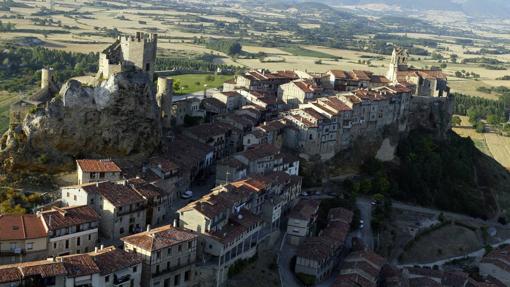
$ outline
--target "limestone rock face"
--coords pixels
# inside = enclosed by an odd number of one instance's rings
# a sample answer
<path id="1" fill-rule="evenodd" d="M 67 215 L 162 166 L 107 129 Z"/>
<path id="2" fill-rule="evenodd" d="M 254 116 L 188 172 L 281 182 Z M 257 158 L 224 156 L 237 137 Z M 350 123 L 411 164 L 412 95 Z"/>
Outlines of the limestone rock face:
<path id="1" fill-rule="evenodd" d="M 454 102 L 454 98 L 452 97 L 443 98 L 425 97 L 413 97 L 411 101 L 409 123 L 409 130 L 423 129 L 434 133 L 438 139 L 445 139 L 451 127 L 451 118 L 453 114 Z"/>
<path id="2" fill-rule="evenodd" d="M 149 77 L 145 73 L 129 71 L 113 75 L 109 79 L 94 86 L 83 86 L 80 82 L 73 80 L 68 81 L 61 89 L 59 95 L 51 100 L 44 109 L 40 109 L 33 113 L 28 114 L 20 126 L 16 128 L 11 128 L 3 138 L 1 143 L 4 165 L 12 169 L 20 168 L 35 169 L 46 162 L 67 164 L 77 157 L 142 157 L 150 155 L 159 147 L 161 136 L 161 124 L 155 94 L 155 88 Z"/>

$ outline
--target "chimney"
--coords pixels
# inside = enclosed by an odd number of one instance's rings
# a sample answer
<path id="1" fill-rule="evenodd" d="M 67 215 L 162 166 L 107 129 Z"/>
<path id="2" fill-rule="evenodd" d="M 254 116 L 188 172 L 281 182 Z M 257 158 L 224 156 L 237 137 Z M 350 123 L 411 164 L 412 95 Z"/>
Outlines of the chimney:
<path id="1" fill-rule="evenodd" d="M 100 250 L 103 250 L 104 249 L 104 245 L 102 243 L 100 246 Z"/>
<path id="2" fill-rule="evenodd" d="M 52 74 L 53 69 L 49 68 L 43 68 L 41 71 L 41 89 L 44 89 L 50 87 L 51 84 Z"/>
<path id="3" fill-rule="evenodd" d="M 178 221 L 179 220 L 175 219 L 173 221 L 173 227 L 180 227 L 178 225 Z"/>
<path id="4" fill-rule="evenodd" d="M 96 246 L 94 250 L 95 253 L 99 252 L 98 251 L 98 247 Z"/>
<path id="5" fill-rule="evenodd" d="M 146 228 L 146 231 L 149 232 L 151 230 L 150 225 L 149 223 Z"/>

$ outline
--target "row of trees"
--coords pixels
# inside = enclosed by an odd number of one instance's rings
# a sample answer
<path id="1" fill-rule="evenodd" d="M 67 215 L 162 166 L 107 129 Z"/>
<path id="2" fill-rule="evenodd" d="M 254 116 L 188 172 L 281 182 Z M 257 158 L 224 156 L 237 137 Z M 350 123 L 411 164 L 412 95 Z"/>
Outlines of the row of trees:
<path id="1" fill-rule="evenodd" d="M 201 58 L 166 58 L 158 57 L 156 60 L 156 70 L 165 70 L 190 71 L 215 72 L 219 70 L 223 73 L 232 74 L 242 69 L 240 67 L 231 65 L 217 64 L 207 57 Z"/>
<path id="2" fill-rule="evenodd" d="M 490 124 L 496 125 L 507 121 L 506 114 L 506 107 L 508 107 L 507 101 L 510 101 L 510 95 L 502 95 L 499 100 L 493 100 L 459 94 L 454 94 L 455 100 L 454 113 L 458 115 L 468 116 L 471 124 L 476 127 L 480 121 L 485 120 Z"/>
<path id="3" fill-rule="evenodd" d="M 237 55 L 241 54 L 242 50 L 242 46 L 239 41 L 235 40 L 227 39 L 209 39 L 206 44 L 206 48 L 213 50 L 219 51 L 231 56 Z"/>

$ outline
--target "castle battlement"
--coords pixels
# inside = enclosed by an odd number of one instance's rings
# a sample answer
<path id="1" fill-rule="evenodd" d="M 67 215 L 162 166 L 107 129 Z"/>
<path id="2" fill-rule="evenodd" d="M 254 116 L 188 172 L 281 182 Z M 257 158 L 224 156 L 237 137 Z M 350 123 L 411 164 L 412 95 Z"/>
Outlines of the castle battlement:
<path id="1" fill-rule="evenodd" d="M 134 35 L 119 36 L 116 42 L 106 49 L 100 55 L 98 76 L 104 79 L 106 79 L 114 73 L 133 68 L 141 70 L 147 73 L 152 77 L 154 73 L 155 60 L 157 49 L 157 34 L 150 34 L 138 32 Z"/>
<path id="2" fill-rule="evenodd" d="M 136 35 L 130 35 L 120 36 L 119 35 L 118 40 L 126 42 L 135 42 L 140 43 L 142 42 L 147 44 L 156 43 L 157 43 L 157 38 L 158 34 L 153 33 L 151 34 L 139 32 L 137 32 Z"/>

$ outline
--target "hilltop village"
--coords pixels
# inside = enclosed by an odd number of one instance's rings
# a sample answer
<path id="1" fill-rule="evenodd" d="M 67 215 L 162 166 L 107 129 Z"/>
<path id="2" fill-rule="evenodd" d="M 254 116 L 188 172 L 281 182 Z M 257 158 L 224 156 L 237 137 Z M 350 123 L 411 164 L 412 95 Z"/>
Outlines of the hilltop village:
<path id="1" fill-rule="evenodd" d="M 121 37 L 99 55 L 98 75 L 71 80 L 57 88 L 50 67 L 43 70 L 40 91 L 13 104 L 11 111 L 11 128 L 2 139 L 1 148 L 11 168 L 28 165 L 27 156 L 18 163 L 20 155 L 48 154 L 50 165 L 73 157 L 76 171 L 76 184 L 60 187 L 60 199 L 33 214 L 0 216 L 0 264 L 0 286 L 227 286 L 229 279 L 266 250 L 281 246 L 280 256 L 273 269 L 278 269 L 281 286 L 301 286 L 296 277 L 305 284 L 337 287 L 366 286 L 508 286 L 510 282 L 510 249 L 497 249 L 487 254 L 479 264 L 480 276 L 476 280 L 462 272 L 396 265 L 373 252 L 373 235 L 358 229 L 370 230 L 368 217 L 365 228 L 351 209 L 337 206 L 328 210 L 325 225 L 319 229 L 317 224 L 321 202 L 329 197 L 311 196 L 303 190 L 299 164 L 305 159 L 329 160 L 339 154 L 351 154 L 354 145 L 362 145 L 367 155 L 392 161 L 398 140 L 416 129 L 425 129 L 441 137 L 449 130 L 452 106 L 446 75 L 439 70 L 416 69 L 408 65 L 409 53 L 404 49 L 395 47 L 386 76 L 370 72 L 334 70 L 324 72 L 252 70 L 237 76 L 216 93 L 185 97 L 174 96 L 172 79 L 160 75 L 154 70 L 158 35 L 138 34 Z M 294 250 L 292 268 L 285 258 L 286 250 Z"/>

